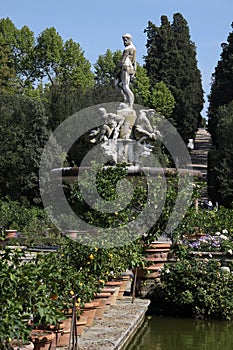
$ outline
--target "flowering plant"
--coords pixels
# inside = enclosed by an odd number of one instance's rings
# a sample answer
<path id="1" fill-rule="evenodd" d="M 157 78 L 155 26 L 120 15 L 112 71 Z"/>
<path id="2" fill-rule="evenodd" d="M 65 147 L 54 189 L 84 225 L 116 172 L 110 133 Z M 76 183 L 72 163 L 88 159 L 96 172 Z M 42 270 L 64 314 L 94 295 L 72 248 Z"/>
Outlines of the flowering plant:
<path id="1" fill-rule="evenodd" d="M 186 239 L 180 242 L 182 244 L 186 245 L 188 250 L 204 252 L 206 251 L 211 252 L 223 252 L 227 254 L 233 254 L 233 242 L 231 238 L 227 236 L 228 231 L 224 229 L 222 232 L 217 232 L 213 235 L 207 234 L 208 235 L 203 235 L 195 240 L 191 242 Z"/>
<path id="2" fill-rule="evenodd" d="M 233 241 L 227 236 L 225 235 L 229 232 L 225 229 L 221 231 L 223 232 L 216 232 L 215 235 L 205 235 L 192 242 L 189 242 L 189 246 L 191 250 L 198 251 L 208 251 L 217 252 L 215 251 L 224 252 L 229 254 L 233 254 Z"/>

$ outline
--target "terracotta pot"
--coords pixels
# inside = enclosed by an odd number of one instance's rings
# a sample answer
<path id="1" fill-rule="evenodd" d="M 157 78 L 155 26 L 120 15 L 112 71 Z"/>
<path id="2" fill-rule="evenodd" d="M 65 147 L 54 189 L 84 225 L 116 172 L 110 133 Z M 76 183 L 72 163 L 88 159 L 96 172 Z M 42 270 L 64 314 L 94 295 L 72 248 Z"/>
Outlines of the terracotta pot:
<path id="1" fill-rule="evenodd" d="M 187 235 L 187 239 L 190 241 L 193 241 L 205 236 L 207 235 L 203 233 L 194 233 L 196 234 L 191 234 Z"/>
<path id="2" fill-rule="evenodd" d="M 84 304 L 84 308 L 81 309 L 82 313 L 83 314 L 87 316 L 87 321 L 86 326 L 89 327 L 93 324 L 96 312 L 97 306 L 96 302 L 89 302 L 91 303 L 86 303 Z"/>
<path id="3" fill-rule="evenodd" d="M 69 345 L 71 332 L 70 330 L 62 330 L 58 340 L 57 345 L 59 347 L 67 347 Z"/>
<path id="4" fill-rule="evenodd" d="M 124 275 L 126 276 L 122 276 L 121 279 L 122 285 L 121 283 L 119 292 L 118 296 L 118 299 L 122 299 L 124 296 L 124 294 L 126 290 L 129 279 L 130 281 L 130 276 L 128 275 Z"/>
<path id="5" fill-rule="evenodd" d="M 55 334 L 53 332 L 45 330 L 38 330 L 36 329 L 31 331 L 31 338 L 34 345 L 34 350 L 49 350 L 53 340 L 55 338 Z"/>
<path id="6" fill-rule="evenodd" d="M 56 338 L 53 342 L 51 350 L 55 350 L 57 346 L 58 347 L 66 347 L 69 345 L 71 332 L 72 322 L 72 314 L 68 313 L 66 315 L 67 317 L 61 321 L 61 327 L 62 329 L 55 332 L 56 336 Z M 70 309 L 71 311 L 72 313 L 72 309 Z"/>
<path id="7" fill-rule="evenodd" d="M 95 317 L 96 319 L 100 319 L 102 318 L 104 313 L 108 310 L 110 303 L 111 305 L 110 298 L 111 294 L 110 292 L 108 293 L 99 293 L 95 295 L 94 301 L 98 301 L 100 305 L 97 308 Z"/>
<path id="8" fill-rule="evenodd" d="M 80 337 L 81 333 L 82 335 L 87 324 L 87 321 L 77 321 L 76 325 L 77 333 Z"/>
<path id="9" fill-rule="evenodd" d="M 21 342 L 16 340 L 14 340 L 13 342 L 12 340 L 11 347 L 12 349 L 17 350 L 17 349 L 24 350 L 32 350 L 34 349 L 34 345 L 33 342 L 29 342 L 28 344 L 21 344 Z"/>
<path id="10" fill-rule="evenodd" d="M 58 330 L 58 329 L 54 331 L 55 336 L 53 340 L 51 345 L 50 350 L 56 350 L 57 347 L 59 343 L 61 335 L 63 331 L 62 329 Z"/>
<path id="11" fill-rule="evenodd" d="M 83 333 L 85 326 L 86 328 L 87 320 L 87 314 L 83 313 L 78 313 L 77 316 L 76 324 L 77 334 L 80 335 Z M 71 327 L 71 324 L 70 325 Z"/>
<path id="12" fill-rule="evenodd" d="M 137 279 L 146 277 L 147 273 L 146 269 L 141 267 L 140 266 L 137 270 Z M 133 274 L 134 272 L 134 276 L 136 275 L 136 271 L 134 269 Z"/>
<path id="13" fill-rule="evenodd" d="M 59 321 L 59 323 L 55 325 L 51 324 L 44 326 L 43 325 L 39 327 L 40 329 L 41 330 L 50 331 L 54 333 L 54 337 L 53 339 L 50 347 L 49 350 L 55 350 L 58 345 L 59 340 L 64 327 L 64 325 L 63 321 Z"/>
<path id="14" fill-rule="evenodd" d="M 72 314 L 70 317 L 66 316 L 68 317 L 63 320 L 62 321 L 62 325 L 63 331 L 70 331 L 71 327 L 72 319 Z"/>
<path id="15" fill-rule="evenodd" d="M 93 303 L 94 303 L 96 307 L 96 311 L 95 314 L 94 319 L 101 319 L 106 308 L 105 309 L 105 305 L 102 301 L 101 303 L 101 300 L 94 300 Z"/>
<path id="16" fill-rule="evenodd" d="M 99 301 L 101 306 L 104 308 L 103 313 L 108 310 L 111 304 L 111 300 L 110 298 L 112 294 L 113 293 L 107 292 L 103 292 L 96 294 L 96 295 L 94 299 L 94 301 Z"/>
<path id="17" fill-rule="evenodd" d="M 17 230 L 15 230 L 11 229 L 13 230 L 8 229 L 10 230 L 5 230 L 5 239 L 7 239 L 16 238 L 17 236 Z"/>
<path id="18" fill-rule="evenodd" d="M 113 281 L 106 282 L 105 285 L 107 287 L 111 287 L 109 286 L 115 287 L 119 287 L 117 298 L 118 299 L 122 299 L 125 289 L 124 289 L 126 286 L 123 280 L 111 280 Z M 126 283 L 127 285 L 127 280 Z"/>
<path id="19" fill-rule="evenodd" d="M 77 321 L 80 322 L 87 322 L 87 314 L 86 314 L 83 312 L 81 313 L 77 316 Z"/>
<path id="20" fill-rule="evenodd" d="M 75 230 L 66 230 L 65 233 L 65 235 L 71 239 L 76 239 L 78 235 L 79 232 Z"/>
<path id="21" fill-rule="evenodd" d="M 122 285 L 122 281 L 116 280 L 111 280 L 113 281 L 109 281 L 105 283 L 105 286 L 118 286 L 116 287 L 120 286 L 119 287 Z"/>
<path id="22" fill-rule="evenodd" d="M 102 290 L 102 292 L 112 293 L 111 294 L 110 298 L 109 296 L 110 305 L 115 305 L 116 303 L 116 301 L 118 297 L 120 287 L 114 286 L 108 286 L 110 287 L 104 287 Z"/>

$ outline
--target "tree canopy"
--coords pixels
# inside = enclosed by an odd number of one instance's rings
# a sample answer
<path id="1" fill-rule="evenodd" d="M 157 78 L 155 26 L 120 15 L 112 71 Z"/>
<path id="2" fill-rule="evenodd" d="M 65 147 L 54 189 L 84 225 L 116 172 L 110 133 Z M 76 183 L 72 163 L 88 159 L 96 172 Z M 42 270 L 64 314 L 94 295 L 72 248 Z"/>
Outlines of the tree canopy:
<path id="1" fill-rule="evenodd" d="M 147 36 L 147 54 L 145 57 L 145 66 L 152 84 L 163 81 L 169 89 L 174 97 L 175 101 L 175 107 L 171 116 L 178 130 L 185 141 L 188 141 L 189 138 L 193 138 L 201 121 L 201 117 L 200 113 L 203 107 L 203 92 L 200 72 L 197 66 L 196 51 L 195 45 L 191 40 L 187 22 L 180 13 L 173 14 L 173 23 L 169 22 L 166 16 L 161 16 L 161 24 L 159 27 L 149 21 L 145 32 Z"/>
<path id="2" fill-rule="evenodd" d="M 213 142 L 218 148 L 218 140 L 217 133 L 219 117 L 218 111 L 218 107 L 229 104 L 233 99 L 233 88 L 232 90 L 233 82 L 233 30 L 228 34 L 227 43 L 221 43 L 222 51 L 220 55 L 220 58 L 215 69 L 215 71 L 212 75 L 212 81 L 211 90 L 209 95 L 208 122 L 208 128 L 213 140 Z M 233 23 L 231 24 L 232 28 L 233 28 Z"/>
<path id="3" fill-rule="evenodd" d="M 233 83 L 233 31 L 231 31 L 227 38 L 227 43 L 221 44 L 222 50 L 219 60 L 212 76 L 213 79 L 209 96 L 208 121 L 208 128 L 211 134 L 213 142 L 213 149 L 209 155 L 209 169 L 208 167 L 210 195 L 213 199 L 226 206 L 233 206 L 233 200 L 233 146 L 232 138 L 233 130 L 233 93 L 232 89 Z M 231 26 L 233 29 L 233 22 Z"/>
<path id="4" fill-rule="evenodd" d="M 48 120 L 42 103 L 37 99 L 26 97 L 11 95 L 0 95 L 0 112 L 1 116 L 0 123 L 0 162 L 1 166 L 0 179 L 0 196 L 4 197 L 8 196 L 15 200 L 19 200 L 26 199 L 32 202 L 40 201 L 39 192 L 39 183 L 38 174 L 41 154 L 48 137 L 47 122 Z"/>

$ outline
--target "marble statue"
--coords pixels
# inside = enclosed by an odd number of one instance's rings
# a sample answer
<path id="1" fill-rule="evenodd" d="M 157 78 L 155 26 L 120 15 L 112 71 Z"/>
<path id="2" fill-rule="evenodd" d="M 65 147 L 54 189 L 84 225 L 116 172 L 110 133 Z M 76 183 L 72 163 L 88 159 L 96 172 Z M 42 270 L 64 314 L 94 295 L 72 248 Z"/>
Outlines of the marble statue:
<path id="1" fill-rule="evenodd" d="M 120 131 L 120 129 L 125 120 L 124 116 L 122 116 L 112 113 L 108 113 L 105 108 L 101 107 L 100 106 L 99 111 L 99 112 L 104 121 L 104 123 L 102 127 L 92 131 L 89 137 L 96 136 L 95 138 L 91 139 L 91 142 L 94 143 L 105 141 L 111 138 L 113 139 L 117 139 L 119 135 Z"/>
<path id="2" fill-rule="evenodd" d="M 136 68 L 136 49 L 132 42 L 132 37 L 129 33 L 122 36 L 125 48 L 120 61 L 116 68 L 115 86 L 120 89 L 124 97 L 124 102 L 120 103 L 116 108 L 116 113 L 109 113 L 106 108 L 100 107 L 98 110 L 103 121 L 103 126 L 91 131 L 89 135 L 91 143 L 100 143 L 100 148 L 104 154 L 108 156 L 112 163 L 120 163 L 124 162 L 128 164 L 139 164 L 141 159 L 148 156 L 153 151 L 153 143 L 157 140 L 161 140 L 161 136 L 158 130 L 150 124 L 155 112 L 153 109 L 140 109 L 137 116 L 137 114 L 133 107 L 134 103 L 134 95 L 130 88 L 131 79 L 135 76 Z"/>
<path id="3" fill-rule="evenodd" d="M 140 109 L 137 117 L 136 111 L 130 108 L 124 103 L 120 103 L 116 110 L 116 114 L 107 112 L 106 108 L 100 107 L 98 110 L 103 120 L 103 126 L 91 131 L 89 135 L 91 143 L 100 144 L 102 150 L 104 154 L 108 155 L 113 163 L 120 163 L 124 162 L 130 164 L 138 164 L 141 158 L 149 155 L 153 149 L 153 143 L 157 140 L 161 140 L 161 135 L 157 129 L 151 125 L 151 119 L 155 112 L 151 109 Z"/>
<path id="4" fill-rule="evenodd" d="M 135 122 L 134 129 L 134 134 L 135 138 L 140 144 L 147 143 L 150 141 L 154 141 L 158 139 L 160 139 L 161 136 L 159 132 L 153 127 L 152 126 L 150 122 L 150 117 L 154 115 L 154 110 L 150 109 L 149 110 L 145 109 L 141 109 L 143 110 L 140 110 L 139 115 L 136 120 Z"/>
<path id="5" fill-rule="evenodd" d="M 135 75 L 136 71 L 136 49 L 132 42 L 132 35 L 127 33 L 122 36 L 123 41 L 125 48 L 123 52 L 122 57 L 119 63 L 116 68 L 115 75 L 115 84 L 116 88 L 120 89 L 121 93 L 122 93 L 124 98 L 124 102 L 126 103 L 129 108 L 133 109 L 134 99 L 134 95 L 130 87 L 130 83 Z"/>

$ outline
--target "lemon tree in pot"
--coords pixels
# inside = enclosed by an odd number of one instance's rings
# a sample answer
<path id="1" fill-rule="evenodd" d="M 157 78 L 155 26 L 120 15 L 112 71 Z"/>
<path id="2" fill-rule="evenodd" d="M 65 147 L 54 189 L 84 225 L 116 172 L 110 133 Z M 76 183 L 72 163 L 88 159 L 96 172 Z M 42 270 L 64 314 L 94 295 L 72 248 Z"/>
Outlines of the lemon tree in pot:
<path id="1" fill-rule="evenodd" d="M 26 276 L 23 276 L 23 270 L 20 264 L 20 258 L 22 253 L 20 249 L 17 249 L 13 252 L 7 248 L 1 251 L 0 268 L 0 341 L 0 349 L 8 349 L 14 347 L 14 346 L 21 347 L 30 343 L 30 334 L 31 330 L 30 325 L 30 318 L 31 314 L 28 312 L 23 294 L 26 281 Z"/>

